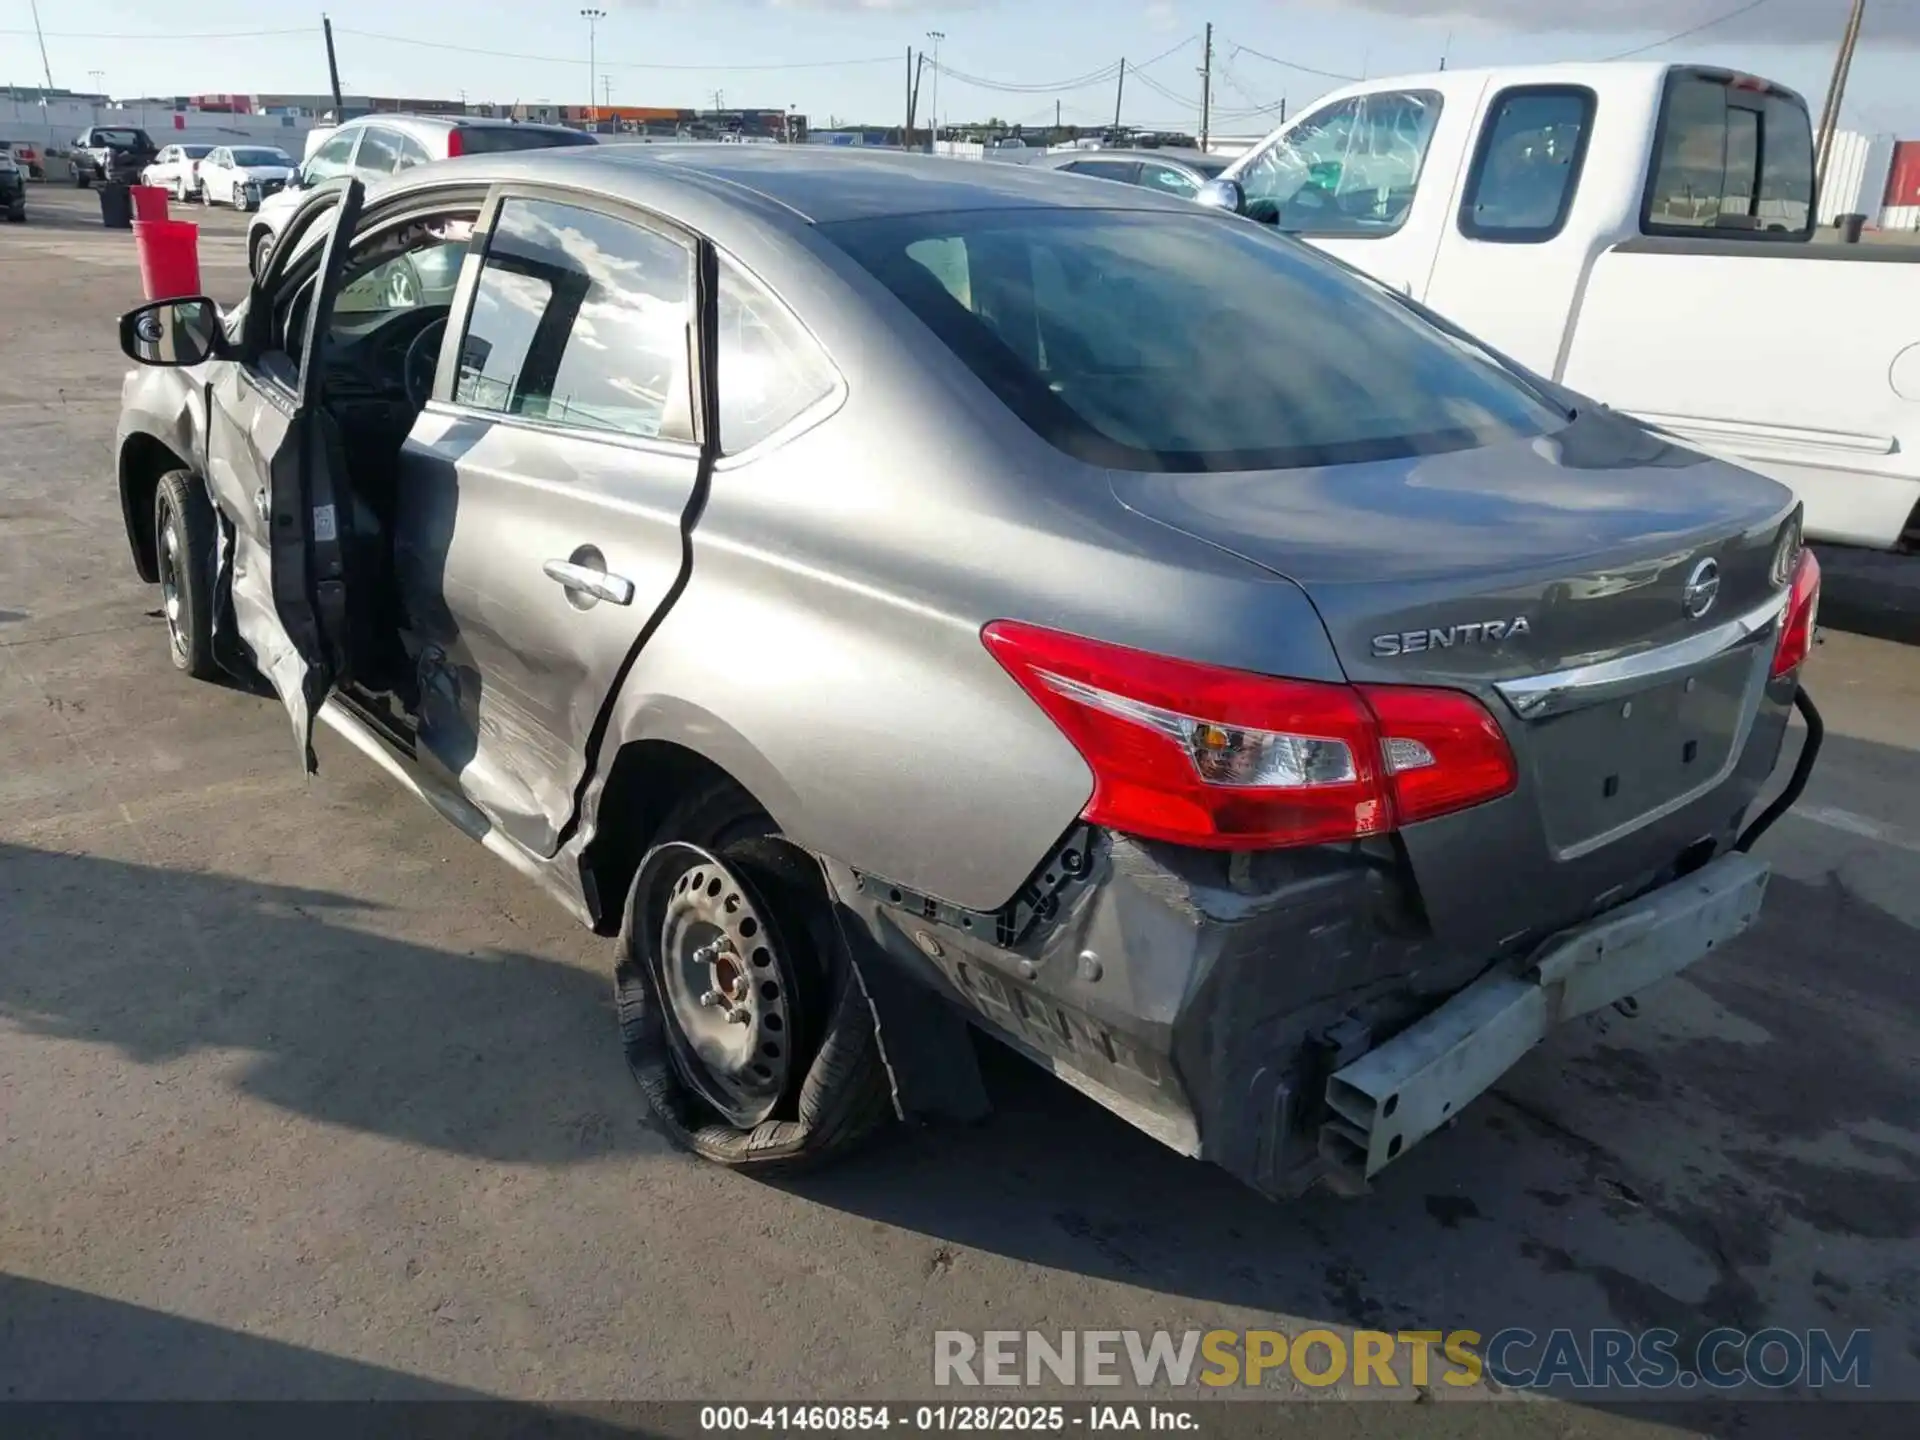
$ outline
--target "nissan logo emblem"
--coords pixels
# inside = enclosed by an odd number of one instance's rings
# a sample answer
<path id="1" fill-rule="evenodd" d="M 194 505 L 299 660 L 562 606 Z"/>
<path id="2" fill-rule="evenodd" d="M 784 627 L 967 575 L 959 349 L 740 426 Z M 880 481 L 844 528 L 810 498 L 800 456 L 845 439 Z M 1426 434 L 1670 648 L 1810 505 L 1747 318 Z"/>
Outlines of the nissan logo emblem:
<path id="1" fill-rule="evenodd" d="M 1720 568 L 1716 560 L 1708 558 L 1699 562 L 1689 575 L 1682 593 L 1683 608 L 1688 618 L 1697 620 L 1705 616 L 1712 608 L 1717 598 L 1721 583 Z"/>

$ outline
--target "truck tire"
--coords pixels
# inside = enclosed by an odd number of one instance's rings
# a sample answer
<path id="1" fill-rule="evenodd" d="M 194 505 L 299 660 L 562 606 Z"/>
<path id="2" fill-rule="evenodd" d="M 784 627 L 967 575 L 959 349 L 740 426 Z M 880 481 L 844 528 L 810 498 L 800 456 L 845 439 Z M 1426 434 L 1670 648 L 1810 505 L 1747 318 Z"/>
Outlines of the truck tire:
<path id="1" fill-rule="evenodd" d="M 215 516 L 201 481 L 187 470 L 174 470 L 162 476 L 156 488 L 154 506 L 155 557 L 162 590 L 162 612 L 167 624 L 169 657 L 176 668 L 199 680 L 216 680 L 222 672 L 214 653 L 211 630 L 213 607 L 212 586 L 215 546 Z"/>
<path id="2" fill-rule="evenodd" d="M 746 792 L 722 780 L 685 799 L 665 819 L 628 895 L 615 979 L 616 999 L 628 1066 L 669 1137 L 711 1162 L 764 1177 L 793 1173 L 842 1157 L 876 1132 L 893 1115 L 892 1090 L 866 994 L 845 947 L 817 861 L 781 839 L 777 828 Z M 776 953 L 756 971 L 741 961 L 747 991 L 772 991 L 767 976 L 785 982 L 785 1082 L 769 1114 L 752 1124 L 735 1123 L 706 1097 L 712 1093 L 686 1067 L 702 1065 L 677 1023 L 672 1001 L 665 997 L 667 904 L 685 888 L 686 868 L 675 842 L 691 845 L 723 863 L 750 907 L 768 917 L 759 937 Z M 739 897 L 716 889 L 724 906 Z"/>

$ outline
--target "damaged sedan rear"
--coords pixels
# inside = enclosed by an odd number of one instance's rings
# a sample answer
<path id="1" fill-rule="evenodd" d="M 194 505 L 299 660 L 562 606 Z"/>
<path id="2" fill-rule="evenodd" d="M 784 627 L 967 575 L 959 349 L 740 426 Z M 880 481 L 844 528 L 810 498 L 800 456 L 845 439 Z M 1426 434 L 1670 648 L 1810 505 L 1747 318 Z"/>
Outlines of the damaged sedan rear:
<path id="1" fill-rule="evenodd" d="M 309 198 L 244 308 L 212 325 L 211 301 L 170 302 L 133 314 L 120 481 L 137 562 L 167 585 L 175 659 L 192 672 L 256 668 L 286 700 L 302 756 L 317 718 L 621 944 L 616 982 L 628 1060 L 662 1122 L 704 1156 L 747 1170 L 786 1167 L 843 1153 L 888 1118 L 977 1114 L 984 1103 L 965 1025 L 984 1027 L 1158 1138 L 1276 1195 L 1366 1180 L 1453 1116 L 1556 1025 L 1674 974 L 1752 924 L 1768 877 L 1749 845 L 1797 794 L 1818 750 L 1818 716 L 1799 687 L 1819 585 L 1791 493 L 1533 378 L 1390 292 L 1282 237 L 1173 201 L 1006 167 L 756 149 L 603 148 L 424 167 L 365 201 L 356 183 Z M 452 247 L 461 274 L 451 291 L 390 285 L 383 269 Z M 1813 736 L 1779 798 L 1754 818 L 1797 703 Z"/>

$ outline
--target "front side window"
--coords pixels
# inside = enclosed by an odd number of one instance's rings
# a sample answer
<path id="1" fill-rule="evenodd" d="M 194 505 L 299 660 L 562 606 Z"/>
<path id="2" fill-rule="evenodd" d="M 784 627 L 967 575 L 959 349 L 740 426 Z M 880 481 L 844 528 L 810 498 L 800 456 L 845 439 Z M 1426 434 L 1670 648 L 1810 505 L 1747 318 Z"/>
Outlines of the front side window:
<path id="1" fill-rule="evenodd" d="M 309 187 L 345 173 L 350 165 L 354 147 L 360 133 L 358 129 L 340 132 L 328 139 L 308 160 L 305 167 L 305 182 Z"/>
<path id="2" fill-rule="evenodd" d="M 1566 417 L 1515 376 L 1450 339 L 1386 293 L 1328 259 L 1273 233 L 1195 209 L 1194 215 L 1047 209 L 930 215 L 827 224 L 820 229 L 865 267 L 1025 423 L 1064 452 L 1092 464 L 1136 470 L 1207 471 L 1304 467 L 1440 453 L 1542 434 L 1564 425 Z"/>
<path id="3" fill-rule="evenodd" d="M 760 443 L 834 392 L 838 377 L 816 343 L 786 308 L 775 301 L 729 263 L 723 262 L 719 272 L 718 305 L 719 339 L 717 358 L 721 449 L 730 455 Z"/>
<path id="4" fill-rule="evenodd" d="M 487 252 L 462 347 L 455 399 L 470 406 L 577 428 L 685 440 L 693 433 L 688 375 L 693 258 L 686 244 L 650 228 L 569 204 L 511 198 L 503 204 Z"/>
<path id="5" fill-rule="evenodd" d="M 1406 223 L 1443 101 L 1434 91 L 1376 92 L 1340 101 L 1300 121 L 1258 155 L 1238 177 L 1252 215 L 1290 230 L 1317 235 L 1375 237 L 1394 233 Z"/>
<path id="6" fill-rule="evenodd" d="M 1582 87 L 1525 87 L 1503 91 L 1489 109 L 1458 219 L 1462 233 L 1474 239 L 1537 244 L 1555 237 L 1563 227 L 1577 189 L 1596 106 L 1594 93 Z"/>
<path id="7" fill-rule="evenodd" d="M 1142 162 L 1139 183 L 1147 188 L 1189 199 L 1197 196 L 1200 186 L 1199 181 L 1189 173 L 1176 167 L 1157 162 Z"/>
<path id="8" fill-rule="evenodd" d="M 1730 76 L 1678 71 L 1668 83 L 1641 227 L 1649 233 L 1750 232 L 1791 238 L 1809 233 L 1812 218 L 1813 166 L 1810 125 L 1804 108 L 1785 95 L 1751 87 Z"/>
<path id="9" fill-rule="evenodd" d="M 376 126 L 370 126 L 365 129 L 359 150 L 355 158 L 354 167 L 357 172 L 370 176 L 391 174 L 395 169 L 399 156 L 398 137 L 392 132 Z"/>

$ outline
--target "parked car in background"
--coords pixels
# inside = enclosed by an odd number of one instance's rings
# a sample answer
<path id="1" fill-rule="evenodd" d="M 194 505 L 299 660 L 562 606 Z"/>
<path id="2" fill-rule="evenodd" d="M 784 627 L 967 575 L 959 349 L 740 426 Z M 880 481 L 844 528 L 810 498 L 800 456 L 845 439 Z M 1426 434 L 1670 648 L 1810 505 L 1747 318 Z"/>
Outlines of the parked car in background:
<path id="1" fill-rule="evenodd" d="M 330 179 L 348 175 L 370 183 L 435 160 L 522 150 L 586 146 L 599 143 L 594 135 L 556 125 L 528 124 L 476 117 L 381 114 L 352 119 L 332 129 L 318 145 L 312 145 L 291 186 L 265 201 L 248 229 L 248 261 L 253 273 L 259 274 L 280 229 L 300 203 L 300 193 Z"/>
<path id="2" fill-rule="evenodd" d="M 1031 162 L 1035 167 L 1141 186 L 1181 198 L 1196 199 L 1204 185 L 1228 169 L 1229 159 L 1196 150 L 1158 149 L 1110 149 L 1049 153 Z"/>
<path id="3" fill-rule="evenodd" d="M 293 157 L 277 147 L 255 146 L 221 146 L 213 149 L 199 164 L 200 197 L 206 205 L 225 204 L 244 210 L 257 210 L 264 201 L 282 192 L 298 173 Z"/>
<path id="4" fill-rule="evenodd" d="M 1649 61 L 1511 67 L 1372 79 L 1331 92 L 1236 161 L 1206 197 L 1295 234 L 1439 312 L 1533 370 L 1655 424 L 1683 440 L 1791 485 L 1804 502 L 1810 537 L 1882 549 L 1920 548 L 1920 248 L 1823 242 L 1816 227 L 1812 130 L 1803 98 L 1774 82 L 1717 68 Z"/>
<path id="5" fill-rule="evenodd" d="M 238 312 L 192 297 L 129 312 L 117 479 L 133 566 L 162 592 L 167 654 L 183 673 L 256 675 L 284 701 L 295 763 L 312 771 L 320 722 L 619 944 L 617 1008 L 628 1062 L 663 1127 L 706 1158 L 755 1172 L 841 1154 L 893 1113 L 978 1113 L 985 1094 L 964 1023 L 981 1026 L 1164 1143 L 1280 1196 L 1322 1179 L 1357 1187 L 1456 1116 L 1559 1023 L 1606 1008 L 1706 956 L 1756 920 L 1769 870 L 1749 849 L 1806 783 L 1822 733 L 1798 678 L 1812 642 L 1819 574 L 1791 492 L 1520 370 L 1374 280 L 1260 227 L 1145 188 L 871 150 L 709 145 L 496 155 L 312 193 Z M 395 303 L 385 276 L 438 250 L 461 257 L 462 282 L 444 301 Z M 1788 789 L 1752 820 L 1797 704 L 1810 720 Z"/>
<path id="6" fill-rule="evenodd" d="M 0 148 L 10 152 L 24 174 L 32 180 L 41 180 L 45 178 L 43 150 L 37 143 L 26 141 L 0 141 Z"/>
<path id="7" fill-rule="evenodd" d="M 9 223 L 22 223 L 27 217 L 26 175 L 13 154 L 0 148 L 0 207 L 4 208 Z"/>
<path id="8" fill-rule="evenodd" d="M 93 126 L 76 138 L 69 157 L 75 185 L 83 189 L 95 182 L 138 183 L 142 172 L 157 156 L 157 147 L 144 129 L 128 126 Z"/>
<path id="9" fill-rule="evenodd" d="M 141 178 L 144 184 L 166 189 L 178 200 L 184 202 L 200 195 L 199 164 L 213 152 L 215 147 L 209 144 L 170 144 L 160 149 L 153 163 L 147 166 Z"/>

